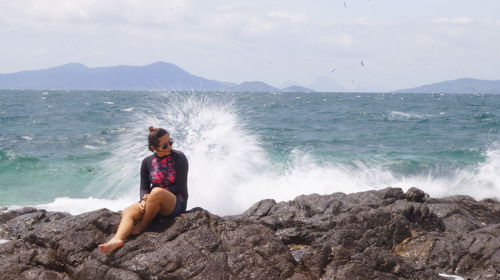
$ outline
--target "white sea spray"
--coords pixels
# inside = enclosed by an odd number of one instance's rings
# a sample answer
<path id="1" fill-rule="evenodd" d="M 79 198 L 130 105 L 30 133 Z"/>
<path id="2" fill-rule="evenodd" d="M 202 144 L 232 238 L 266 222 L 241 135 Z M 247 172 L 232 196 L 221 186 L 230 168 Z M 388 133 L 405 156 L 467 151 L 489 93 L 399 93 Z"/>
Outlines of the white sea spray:
<path id="1" fill-rule="evenodd" d="M 260 199 L 270 198 L 280 201 L 290 200 L 299 195 L 312 193 L 327 194 L 335 192 L 349 193 L 389 187 L 399 187 L 405 190 L 411 187 L 418 187 L 432 195 L 439 197 L 457 194 L 468 194 L 478 199 L 489 197 L 500 197 L 500 175 L 495 171 L 500 169 L 500 150 L 495 144 L 485 152 L 485 161 L 471 167 L 456 169 L 453 174 L 445 176 L 432 173 L 413 175 L 401 175 L 387 169 L 379 162 L 354 161 L 349 165 L 331 162 L 321 162 L 308 151 L 297 147 L 291 150 L 284 161 L 275 161 L 263 146 L 262 136 L 252 133 L 248 126 L 241 118 L 241 113 L 236 107 L 230 96 L 209 97 L 192 94 L 158 93 L 156 103 L 150 105 L 150 112 L 134 112 L 135 117 L 128 129 L 121 131 L 111 151 L 111 156 L 100 164 L 101 174 L 86 188 L 90 198 L 59 198 L 43 207 L 57 210 L 70 211 L 74 213 L 105 207 L 116 209 L 124 208 L 138 199 L 139 179 L 139 169 L 142 158 L 152 153 L 147 150 L 147 129 L 150 125 L 166 128 L 175 140 L 174 148 L 181 150 L 187 155 L 190 164 L 189 179 L 189 207 L 199 206 L 221 215 L 240 213 Z"/>

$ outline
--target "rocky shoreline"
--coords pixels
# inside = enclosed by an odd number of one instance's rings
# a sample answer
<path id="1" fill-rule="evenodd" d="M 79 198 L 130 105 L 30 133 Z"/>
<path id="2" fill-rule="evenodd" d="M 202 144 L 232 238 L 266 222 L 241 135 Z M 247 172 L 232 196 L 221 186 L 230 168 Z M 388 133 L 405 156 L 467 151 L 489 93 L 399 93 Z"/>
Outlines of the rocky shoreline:
<path id="1" fill-rule="evenodd" d="M 175 218 L 157 219 L 146 232 L 127 241 L 123 247 L 108 256 L 97 251 L 97 245 L 109 239 L 116 229 L 120 219 L 119 213 L 103 209 L 74 216 L 66 213 L 27 208 L 0 213 L 0 239 L 10 240 L 0 244 L 0 279 L 260 279 L 443 279 L 438 273 L 460 275 L 467 279 L 500 279 L 500 202 L 492 199 L 477 201 L 467 196 L 455 196 L 444 198 L 431 198 L 419 189 L 411 188 L 405 194 L 399 187 L 349 194 L 337 193 L 326 195 L 302 195 L 291 201 L 278 203 L 273 200 L 262 200 L 240 215 L 220 217 L 200 208 L 195 208 Z"/>

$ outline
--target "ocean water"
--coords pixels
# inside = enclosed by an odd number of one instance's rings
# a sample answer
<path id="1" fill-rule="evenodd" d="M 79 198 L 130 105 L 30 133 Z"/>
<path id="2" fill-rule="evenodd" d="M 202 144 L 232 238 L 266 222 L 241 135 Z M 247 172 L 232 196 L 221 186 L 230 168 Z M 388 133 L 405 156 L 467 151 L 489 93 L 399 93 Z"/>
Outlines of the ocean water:
<path id="1" fill-rule="evenodd" d="M 500 95 L 460 94 L 322 93 L 225 93 L 125 91 L 18 91 L 0 90 L 0 206 L 11 208 L 31 206 L 75 214 L 102 208 L 120 210 L 139 199 L 139 171 L 141 159 L 150 154 L 147 148 L 148 126 L 152 125 L 166 128 L 175 140 L 174 147 L 183 151 L 187 155 L 190 165 L 188 184 L 190 196 L 188 208 L 200 206 L 218 215 L 238 214 L 265 197 L 284 202 L 302 194 L 343 192 L 347 193 L 392 187 L 408 188 L 417 187 L 436 197 L 463 194 L 479 199 L 489 197 L 500 198 Z"/>

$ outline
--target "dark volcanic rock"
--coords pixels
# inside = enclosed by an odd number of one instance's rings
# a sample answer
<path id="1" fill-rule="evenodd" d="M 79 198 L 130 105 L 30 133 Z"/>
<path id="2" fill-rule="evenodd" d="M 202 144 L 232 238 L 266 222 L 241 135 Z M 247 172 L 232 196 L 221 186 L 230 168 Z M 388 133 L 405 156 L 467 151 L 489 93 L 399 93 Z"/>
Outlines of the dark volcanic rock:
<path id="1" fill-rule="evenodd" d="M 238 224 L 213 215 L 202 209 L 195 209 L 174 219 L 157 220 L 148 232 L 126 242 L 124 246 L 109 256 L 99 253 L 96 247 L 110 238 L 119 222 L 119 214 L 106 210 L 100 210 L 76 216 L 67 214 L 46 212 L 42 210 L 29 213 L 13 211 L 2 216 L 9 215 L 7 221 L 0 226 L 0 238 L 13 240 L 0 245 L 0 279 L 32 279 L 32 275 L 40 275 L 39 270 L 50 274 L 52 279 L 288 279 L 296 273 L 296 264 L 289 250 L 274 233 L 270 228 L 260 224 Z"/>
<path id="2" fill-rule="evenodd" d="M 405 196 L 408 201 L 419 202 L 424 202 L 426 195 L 423 191 L 418 189 L 414 187 L 411 187 L 405 194 Z"/>
<path id="3" fill-rule="evenodd" d="M 350 194 L 336 193 L 328 195 L 302 195 L 290 202 L 260 201 L 239 216 L 218 217 L 198 207 L 178 217 L 155 220 L 149 230 L 137 237 L 128 239 L 124 246 L 109 255 L 100 254 L 96 247 L 112 236 L 120 220 L 120 214 L 104 209 L 75 216 L 63 213 L 26 208 L 0 214 L 0 239 L 11 240 L 0 245 L 0 279 L 262 279 L 443 279 L 438 276 L 440 272 L 478 279 L 499 279 L 500 271 L 500 203 L 490 198 L 479 202 L 467 196 L 457 196 L 441 199 L 431 198 L 420 190 L 412 188 L 405 193 L 400 189 L 389 188 L 381 190 Z"/>

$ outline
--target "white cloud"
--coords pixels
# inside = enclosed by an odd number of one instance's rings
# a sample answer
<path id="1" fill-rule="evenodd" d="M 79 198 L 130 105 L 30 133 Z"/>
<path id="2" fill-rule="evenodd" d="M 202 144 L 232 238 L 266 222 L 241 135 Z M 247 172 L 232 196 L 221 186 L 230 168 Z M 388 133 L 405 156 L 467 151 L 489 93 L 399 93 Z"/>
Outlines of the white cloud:
<path id="1" fill-rule="evenodd" d="M 155 25 L 176 22 L 184 16 L 188 7 L 188 0 L 145 0 L 141 1 L 127 0 L 105 0 L 101 1 L 75 0 L 71 1 L 65 0 L 21 0 L 17 1 L 6 1 L 0 4 L 0 15 L 3 19 L 8 18 L 10 22 L 14 22 L 24 24 L 31 24 L 57 22 L 57 23 L 72 22 L 85 22 L 88 24 L 100 24 L 104 23 L 123 24 L 136 24 Z"/>
<path id="2" fill-rule="evenodd" d="M 275 18 L 285 20 L 292 22 L 305 22 L 307 21 L 307 17 L 305 15 L 297 13 L 291 13 L 283 11 L 270 11 L 272 12 L 268 12 L 267 16 L 273 18 Z"/>
<path id="3" fill-rule="evenodd" d="M 255 17 L 256 18 L 252 18 L 249 25 L 248 26 L 248 30 L 252 33 L 259 34 L 257 33 L 263 32 L 267 32 L 271 30 L 275 26 L 273 22 L 262 19 Z"/>
<path id="4" fill-rule="evenodd" d="M 114 0 L 108 2 L 110 3 L 105 9 L 101 8 L 99 11 L 103 16 L 108 16 L 111 10 L 115 14 L 121 15 L 121 19 L 125 22 L 159 25 L 163 24 L 176 22 L 183 18 L 188 10 L 188 0 L 149 0 L 143 1 L 125 0 Z"/>
<path id="5" fill-rule="evenodd" d="M 216 7 L 216 10 L 222 11 L 226 11 L 239 9 L 243 8 L 248 7 L 248 4 L 246 3 L 238 3 L 234 2 L 236 3 L 224 4 L 221 5 Z"/>
<path id="6" fill-rule="evenodd" d="M 265 36 L 269 32 L 275 28 L 277 24 L 265 17 L 257 15 L 245 13 L 244 11 L 229 11 L 225 10 L 206 15 L 196 19 L 199 21 L 196 32 L 203 31 L 215 34 L 223 34 L 224 36 L 243 41 L 254 41 Z"/>
<path id="7" fill-rule="evenodd" d="M 452 18 L 445 17 L 441 18 L 435 19 L 430 22 L 435 23 L 445 23 L 460 24 L 464 24 L 471 23 L 473 20 L 470 18 L 466 17 L 462 17 Z"/>
<path id="8" fill-rule="evenodd" d="M 44 21 L 73 21 L 86 20 L 90 19 L 90 17 L 84 6 L 77 2 L 71 1 L 57 0 L 51 1 L 43 0 L 34 2 L 32 1 L 24 1 L 26 4 L 20 12 L 25 14 L 26 17 L 33 20 Z"/>
<path id="9" fill-rule="evenodd" d="M 371 23 L 368 19 L 361 17 L 357 17 L 359 18 L 356 18 L 350 21 L 351 24 L 367 26 L 371 25 Z"/>
<path id="10" fill-rule="evenodd" d="M 336 38 L 338 43 L 345 47 L 350 47 L 352 45 L 353 41 L 352 36 L 351 36 L 348 34 L 339 34 Z"/>
<path id="11" fill-rule="evenodd" d="M 215 13 L 208 16 L 205 19 L 204 25 L 211 25 L 226 26 L 231 25 L 238 22 L 240 18 L 236 13 L 222 12 L 218 12 L 220 13 Z"/>

